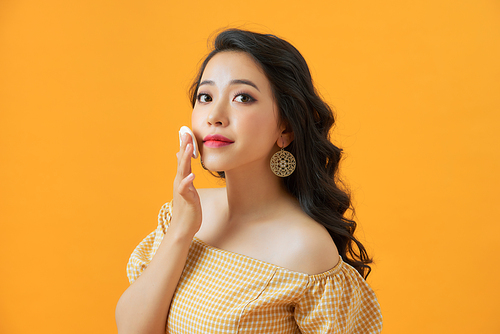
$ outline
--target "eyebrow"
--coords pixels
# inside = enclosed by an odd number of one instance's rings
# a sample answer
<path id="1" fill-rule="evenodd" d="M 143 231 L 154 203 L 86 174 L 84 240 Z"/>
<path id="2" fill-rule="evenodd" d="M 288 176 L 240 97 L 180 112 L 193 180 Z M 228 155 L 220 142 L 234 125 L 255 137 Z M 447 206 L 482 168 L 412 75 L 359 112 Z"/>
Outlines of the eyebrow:
<path id="1" fill-rule="evenodd" d="M 249 80 L 241 79 L 235 79 L 230 81 L 230 85 L 232 85 L 243 84 L 251 86 L 258 90 L 260 93 L 260 91 L 256 84 Z M 215 84 L 215 82 L 211 80 L 205 80 L 201 82 L 199 86 L 206 85 L 214 86 Z"/>

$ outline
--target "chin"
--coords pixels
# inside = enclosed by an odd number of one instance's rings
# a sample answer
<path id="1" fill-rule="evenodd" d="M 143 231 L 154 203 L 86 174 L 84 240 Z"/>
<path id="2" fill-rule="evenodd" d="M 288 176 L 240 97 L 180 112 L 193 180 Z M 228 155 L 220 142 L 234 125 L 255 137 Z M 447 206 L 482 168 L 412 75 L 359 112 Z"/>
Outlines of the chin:
<path id="1" fill-rule="evenodd" d="M 205 160 L 204 161 L 203 156 L 200 161 L 202 161 L 202 164 L 205 168 L 206 169 L 212 172 L 223 171 L 224 169 L 221 164 L 220 161 L 214 161 L 210 159 Z"/>

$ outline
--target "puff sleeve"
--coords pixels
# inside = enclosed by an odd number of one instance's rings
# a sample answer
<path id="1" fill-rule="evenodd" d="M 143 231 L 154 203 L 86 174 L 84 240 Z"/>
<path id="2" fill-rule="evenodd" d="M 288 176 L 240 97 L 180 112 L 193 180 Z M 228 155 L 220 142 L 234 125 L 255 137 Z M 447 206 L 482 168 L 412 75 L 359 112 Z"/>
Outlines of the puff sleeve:
<path id="1" fill-rule="evenodd" d="M 353 334 L 380 333 L 382 329 L 382 317 L 379 304 L 373 291 L 370 287 L 354 268 L 341 260 L 340 266 L 333 272 L 310 276 L 309 282 L 304 292 L 296 305 L 294 314 L 296 322 L 302 333 L 329 334 Z"/>
<path id="2" fill-rule="evenodd" d="M 166 232 L 166 230 L 171 220 L 171 214 L 172 202 L 167 202 L 161 208 L 158 217 L 158 224 L 156 230 L 151 233 L 145 238 L 142 241 L 134 250 L 129 259 L 127 266 L 127 275 L 131 285 L 142 273 L 148 266 L 160 245 Z"/>

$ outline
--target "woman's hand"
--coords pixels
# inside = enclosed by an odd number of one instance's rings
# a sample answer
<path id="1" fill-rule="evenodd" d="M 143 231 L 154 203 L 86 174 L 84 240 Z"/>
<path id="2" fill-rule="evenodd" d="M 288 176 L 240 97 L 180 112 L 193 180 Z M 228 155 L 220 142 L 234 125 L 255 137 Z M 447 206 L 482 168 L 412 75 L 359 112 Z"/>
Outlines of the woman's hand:
<path id="1" fill-rule="evenodd" d="M 172 220 L 170 228 L 174 230 L 176 235 L 180 237 L 187 237 L 192 238 L 200 228 L 202 220 L 202 212 L 200 200 L 198 193 L 193 184 L 194 175 L 191 171 L 191 158 L 193 154 L 193 148 L 192 139 L 190 135 L 186 133 L 182 137 L 182 141 L 179 152 L 177 154 L 177 172 L 173 186 L 173 205 Z"/>
<path id="2" fill-rule="evenodd" d="M 154 257 L 141 275 L 122 295 L 116 307 L 116 320 L 119 334 L 138 333 L 165 333 L 168 313 L 172 298 L 183 270 L 189 251 L 192 239 L 201 226 L 202 216 L 201 203 L 197 192 L 193 184 L 194 176 L 191 172 L 191 157 L 193 153 L 192 137 L 186 133 L 182 138 L 182 144 L 177 155 L 178 163 L 176 176 L 174 180 L 172 218 L 170 225 Z"/>

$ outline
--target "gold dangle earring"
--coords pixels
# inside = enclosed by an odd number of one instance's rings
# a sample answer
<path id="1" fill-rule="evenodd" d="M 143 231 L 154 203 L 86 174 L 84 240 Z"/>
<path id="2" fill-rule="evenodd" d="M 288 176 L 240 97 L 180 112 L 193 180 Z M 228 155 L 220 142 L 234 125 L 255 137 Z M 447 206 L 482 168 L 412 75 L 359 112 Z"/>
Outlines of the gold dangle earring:
<path id="1" fill-rule="evenodd" d="M 296 161 L 292 153 L 288 152 L 289 151 L 284 150 L 284 142 L 282 138 L 282 145 L 281 150 L 275 153 L 272 157 L 270 163 L 270 167 L 274 174 L 280 177 L 286 177 L 292 174 L 296 167 Z"/>

